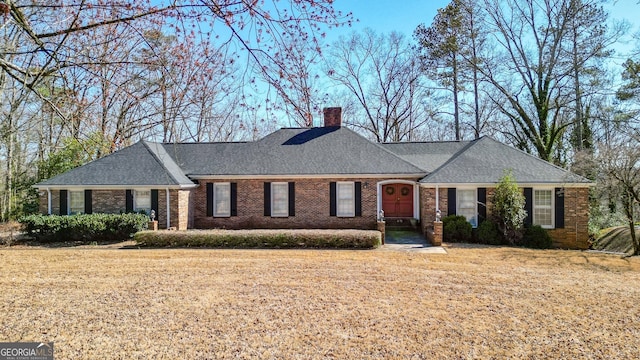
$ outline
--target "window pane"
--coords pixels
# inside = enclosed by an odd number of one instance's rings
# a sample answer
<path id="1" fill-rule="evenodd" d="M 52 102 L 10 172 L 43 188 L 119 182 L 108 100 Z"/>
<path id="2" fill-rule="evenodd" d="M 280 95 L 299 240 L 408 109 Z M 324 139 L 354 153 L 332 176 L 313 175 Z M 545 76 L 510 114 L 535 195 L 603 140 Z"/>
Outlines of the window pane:
<path id="1" fill-rule="evenodd" d="M 144 211 L 148 215 L 150 214 L 151 206 L 151 190 L 146 190 L 140 191 L 136 190 L 134 194 L 134 211 L 139 212 Z"/>
<path id="2" fill-rule="evenodd" d="M 69 194 L 70 198 L 69 205 L 69 214 L 73 215 L 74 214 L 79 214 L 84 213 L 84 191 L 70 191 Z"/>
<path id="3" fill-rule="evenodd" d="M 457 194 L 458 200 L 458 204 L 457 215 L 464 216 L 467 220 L 473 227 L 477 227 L 476 214 L 476 189 L 471 189 L 469 190 L 458 190 Z"/>
<path id="4" fill-rule="evenodd" d="M 214 183 L 214 216 L 230 216 L 230 183 Z"/>
<path id="5" fill-rule="evenodd" d="M 337 216 L 345 216 L 343 217 L 355 216 L 354 186 L 354 183 L 350 182 L 351 183 L 337 183 Z"/>
<path id="6" fill-rule="evenodd" d="M 288 216 L 288 183 L 272 183 L 271 195 L 272 199 L 271 200 L 272 204 L 271 215 L 274 216 Z"/>
<path id="7" fill-rule="evenodd" d="M 535 206 L 546 206 L 551 207 L 551 190 L 535 190 L 535 200 L 534 202 Z"/>
<path id="8" fill-rule="evenodd" d="M 535 221 L 533 222 L 537 225 L 544 226 L 551 226 L 552 224 L 551 220 L 552 218 L 551 213 L 551 209 L 538 208 L 534 208 L 534 217 Z"/>
<path id="9" fill-rule="evenodd" d="M 553 195 L 552 190 L 534 190 L 534 197 L 533 220 L 534 224 L 546 227 L 550 227 L 553 226 L 552 219 L 553 219 L 552 210 L 552 197 Z"/>

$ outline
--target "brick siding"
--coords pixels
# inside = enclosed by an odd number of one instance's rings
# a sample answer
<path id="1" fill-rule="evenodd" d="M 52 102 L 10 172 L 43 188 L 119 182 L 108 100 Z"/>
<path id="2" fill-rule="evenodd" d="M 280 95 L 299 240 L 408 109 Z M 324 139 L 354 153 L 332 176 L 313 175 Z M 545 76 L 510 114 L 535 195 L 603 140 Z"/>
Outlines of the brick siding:
<path id="1" fill-rule="evenodd" d="M 553 240 L 553 246 L 557 248 L 580 249 L 589 249 L 589 243 L 588 225 L 589 215 L 589 188 L 565 188 L 564 201 L 565 208 L 564 215 L 564 228 L 548 230 Z"/>
<path id="2" fill-rule="evenodd" d="M 126 190 L 92 190 L 92 209 L 94 213 L 108 213 L 115 214 L 124 213 L 126 210 Z"/>
<path id="3" fill-rule="evenodd" d="M 361 182 L 362 208 L 362 216 L 342 218 L 330 215 L 330 182 L 341 181 L 354 181 L 354 179 L 337 178 L 333 179 L 295 179 L 295 216 L 279 217 L 264 216 L 264 182 L 292 182 L 290 178 L 263 180 L 200 180 L 200 186 L 194 190 L 193 222 L 195 228 L 221 228 L 234 229 L 257 228 L 333 228 L 376 229 L 377 217 L 377 182 L 383 179 L 356 179 Z M 237 208 L 238 216 L 226 217 L 213 217 L 207 216 L 206 201 L 206 186 L 207 182 L 237 182 Z"/>
<path id="4" fill-rule="evenodd" d="M 553 240 L 553 245 L 555 248 L 578 249 L 589 249 L 588 223 L 589 215 L 589 205 L 588 200 L 589 188 L 565 188 L 564 203 L 565 207 L 564 212 L 564 228 L 560 229 L 548 229 L 549 234 Z M 426 235 L 433 231 L 433 223 L 435 220 L 435 188 L 429 188 L 423 187 L 420 189 L 421 209 L 421 214 L 422 230 Z M 441 211 L 442 217 L 447 216 L 448 203 L 447 188 L 439 188 L 439 207 Z M 495 188 L 487 188 L 487 215 L 489 216 L 492 206 L 492 200 L 495 193 Z"/>
<path id="5" fill-rule="evenodd" d="M 92 207 L 93 213 L 110 213 L 117 214 L 126 212 L 126 190 L 92 190 Z M 189 218 L 189 204 L 190 190 L 170 190 L 171 226 L 181 230 L 187 229 Z M 167 224 L 166 220 L 166 193 L 165 189 L 158 189 L 158 208 L 156 220 L 158 221 L 159 228 L 166 228 Z M 60 190 L 52 190 L 52 214 L 60 215 Z M 41 191 L 39 195 L 39 209 L 42 214 L 47 214 L 48 208 L 47 191 Z"/>

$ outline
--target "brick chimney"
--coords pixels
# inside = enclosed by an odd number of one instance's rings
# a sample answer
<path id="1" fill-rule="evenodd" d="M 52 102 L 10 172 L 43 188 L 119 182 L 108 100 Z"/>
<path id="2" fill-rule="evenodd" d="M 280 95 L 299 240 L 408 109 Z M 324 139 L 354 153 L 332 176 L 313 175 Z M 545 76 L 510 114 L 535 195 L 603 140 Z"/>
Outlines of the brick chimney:
<path id="1" fill-rule="evenodd" d="M 324 119 L 324 127 L 340 127 L 342 122 L 341 113 L 342 110 L 341 107 L 329 107 L 323 109 Z"/>

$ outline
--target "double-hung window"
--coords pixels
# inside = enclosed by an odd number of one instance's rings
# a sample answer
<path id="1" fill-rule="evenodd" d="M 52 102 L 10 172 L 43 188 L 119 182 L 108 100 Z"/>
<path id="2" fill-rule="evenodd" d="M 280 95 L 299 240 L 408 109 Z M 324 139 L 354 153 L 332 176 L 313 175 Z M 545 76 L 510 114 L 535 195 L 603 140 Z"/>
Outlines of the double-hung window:
<path id="1" fill-rule="evenodd" d="M 80 191 L 69 191 L 69 208 L 68 215 L 81 214 L 85 212 L 84 190 L 82 190 Z"/>
<path id="2" fill-rule="evenodd" d="M 151 190 L 135 190 L 134 195 L 134 208 L 133 208 L 135 212 L 143 212 L 148 215 L 150 215 L 151 207 Z"/>
<path id="3" fill-rule="evenodd" d="M 354 182 L 336 182 L 336 188 L 337 198 L 336 215 L 339 217 L 355 217 L 355 186 Z"/>
<path id="4" fill-rule="evenodd" d="M 457 215 L 464 216 L 467 220 L 474 228 L 477 227 L 477 203 L 476 199 L 477 189 L 458 189 L 457 194 Z"/>
<path id="5" fill-rule="evenodd" d="M 537 189 L 533 191 L 533 224 L 539 225 L 544 228 L 553 228 L 553 190 L 549 189 Z"/>
<path id="6" fill-rule="evenodd" d="M 227 217 L 231 216 L 231 196 L 230 183 L 214 183 L 214 203 L 213 215 L 216 217 Z"/>
<path id="7" fill-rule="evenodd" d="M 289 184 L 286 182 L 272 182 L 271 185 L 271 217 L 285 217 L 289 216 L 289 201 L 288 197 L 289 193 Z"/>

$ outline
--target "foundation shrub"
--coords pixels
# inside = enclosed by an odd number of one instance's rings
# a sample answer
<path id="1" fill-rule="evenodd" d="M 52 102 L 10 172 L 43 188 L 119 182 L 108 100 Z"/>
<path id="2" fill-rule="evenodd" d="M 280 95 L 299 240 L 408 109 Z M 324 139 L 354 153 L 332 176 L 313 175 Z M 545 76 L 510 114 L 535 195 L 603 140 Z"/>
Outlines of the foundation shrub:
<path id="1" fill-rule="evenodd" d="M 464 216 L 456 215 L 448 215 L 442 219 L 443 223 L 443 240 L 446 242 L 468 242 L 472 241 L 472 227 L 471 225 Z"/>
<path id="2" fill-rule="evenodd" d="M 75 241 L 102 241 L 121 240 L 130 238 L 133 233 L 146 229 L 149 220 L 148 217 L 142 214 L 79 214 L 77 215 L 64 216 L 52 215 L 32 215 L 26 216 L 20 219 L 23 229 L 28 235 L 36 240 L 44 242 Z"/>
<path id="3" fill-rule="evenodd" d="M 504 245 L 508 243 L 504 238 L 501 233 L 496 223 L 490 220 L 485 220 L 478 226 L 477 233 L 477 242 L 481 244 L 496 245 Z"/>
<path id="4" fill-rule="evenodd" d="M 381 242 L 381 235 L 379 231 L 356 230 L 284 230 L 280 231 L 266 230 L 241 231 L 227 230 L 218 230 L 208 231 L 200 230 L 198 231 L 144 231 L 135 234 L 133 238 L 139 246 L 152 247 L 192 247 L 215 248 L 273 248 L 277 249 L 296 248 L 356 249 L 369 249 L 378 247 Z"/>
<path id="5" fill-rule="evenodd" d="M 541 249 L 548 249 L 552 247 L 552 238 L 545 229 L 538 225 L 526 226 L 520 245 L 528 248 Z"/>

